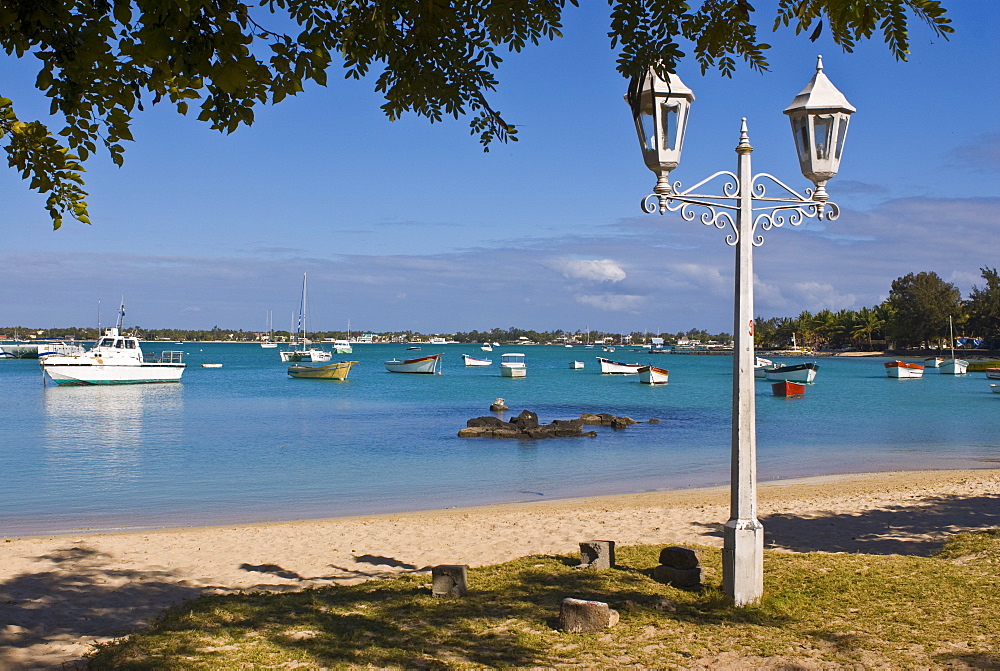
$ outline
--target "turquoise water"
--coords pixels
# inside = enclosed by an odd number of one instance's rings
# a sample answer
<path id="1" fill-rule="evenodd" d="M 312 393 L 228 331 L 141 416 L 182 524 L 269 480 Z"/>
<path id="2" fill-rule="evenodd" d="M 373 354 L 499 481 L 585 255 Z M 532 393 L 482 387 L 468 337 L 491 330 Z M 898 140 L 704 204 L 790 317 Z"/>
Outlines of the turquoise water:
<path id="1" fill-rule="evenodd" d="M 0 390 L 3 400 L 3 440 L 0 446 L 0 535 L 40 534 L 82 529 L 114 529 L 298 519 L 728 484 L 729 474 L 731 358 L 651 354 L 619 348 L 611 357 L 621 362 L 648 362 L 671 369 L 669 386 L 639 385 L 636 376 L 601 376 L 595 357 L 601 350 L 542 346 L 515 348 L 527 354 L 528 376 L 522 379 L 501 378 L 497 367 L 463 368 L 461 353 L 498 359 L 508 346 L 487 354 L 472 346 L 425 346 L 421 352 L 408 352 L 403 345 L 359 345 L 348 358 L 360 361 L 345 382 L 290 379 L 276 351 L 249 344 L 184 344 L 188 366 L 181 384 L 110 387 L 44 387 L 37 360 L 0 360 Z M 931 369 L 919 380 L 887 379 L 880 359 L 821 358 L 818 377 L 802 398 L 774 398 L 766 381 L 757 381 L 758 461 L 761 480 L 864 471 L 996 467 L 1000 460 L 1000 395 L 991 394 L 983 373 L 946 377 Z M 526 441 L 457 438 L 467 419 L 485 414 L 496 396 L 506 399 L 512 415 L 529 408 L 544 422 L 599 411 L 628 416 L 642 422 L 620 431 L 597 426 L 599 437 Z M 382 360 L 445 352 L 443 376 L 386 373 Z M 586 362 L 582 371 L 567 368 L 573 358 Z M 220 369 L 201 368 L 205 362 L 224 364 Z"/>

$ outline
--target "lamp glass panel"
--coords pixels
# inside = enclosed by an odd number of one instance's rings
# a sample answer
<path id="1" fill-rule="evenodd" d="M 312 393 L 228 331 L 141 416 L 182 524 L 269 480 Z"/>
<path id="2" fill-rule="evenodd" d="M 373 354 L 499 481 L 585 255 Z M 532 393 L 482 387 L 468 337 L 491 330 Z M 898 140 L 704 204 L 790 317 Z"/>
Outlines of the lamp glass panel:
<path id="1" fill-rule="evenodd" d="M 801 164 L 808 164 L 810 157 L 810 150 L 809 131 L 807 117 L 803 116 L 792 116 L 791 122 L 796 149 Z"/>
<path id="2" fill-rule="evenodd" d="M 829 158 L 834 139 L 835 118 L 831 115 L 815 115 L 814 120 L 815 152 L 817 160 L 824 160 Z"/>
<path id="3" fill-rule="evenodd" d="M 644 111 L 637 115 L 638 124 L 644 151 L 654 151 L 657 149 L 656 144 L 656 134 L 653 114 Z"/>
<path id="4" fill-rule="evenodd" d="M 845 142 L 850 117 L 846 115 L 841 115 L 839 120 L 836 147 L 836 158 L 839 162 L 841 158 L 842 152 Z"/>
<path id="5" fill-rule="evenodd" d="M 667 101 L 660 104 L 661 118 L 661 148 L 673 151 L 678 148 L 679 130 L 678 126 L 680 109 L 679 103 L 672 101 Z"/>

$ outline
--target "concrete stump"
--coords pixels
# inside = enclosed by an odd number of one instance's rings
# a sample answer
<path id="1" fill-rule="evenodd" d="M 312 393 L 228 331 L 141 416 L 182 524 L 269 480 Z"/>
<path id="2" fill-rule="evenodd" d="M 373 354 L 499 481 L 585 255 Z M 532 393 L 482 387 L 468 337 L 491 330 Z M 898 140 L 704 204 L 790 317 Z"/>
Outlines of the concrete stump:
<path id="1" fill-rule="evenodd" d="M 699 567 L 700 563 L 696 551 L 690 548 L 679 546 L 671 546 L 662 549 L 659 558 L 660 564 L 672 567 L 678 569 L 691 569 Z"/>
<path id="2" fill-rule="evenodd" d="M 581 558 L 581 563 L 580 568 L 609 569 L 615 567 L 615 542 L 608 540 L 596 540 L 579 543 Z"/>
<path id="3" fill-rule="evenodd" d="M 432 596 L 439 597 L 457 598 L 467 595 L 467 565 L 439 565 L 432 568 Z"/>
<path id="4" fill-rule="evenodd" d="M 563 631 L 570 633 L 593 633 L 615 625 L 619 620 L 619 613 L 604 602 L 583 600 L 572 598 L 564 598 L 561 605 L 559 623 L 559 628 Z"/>

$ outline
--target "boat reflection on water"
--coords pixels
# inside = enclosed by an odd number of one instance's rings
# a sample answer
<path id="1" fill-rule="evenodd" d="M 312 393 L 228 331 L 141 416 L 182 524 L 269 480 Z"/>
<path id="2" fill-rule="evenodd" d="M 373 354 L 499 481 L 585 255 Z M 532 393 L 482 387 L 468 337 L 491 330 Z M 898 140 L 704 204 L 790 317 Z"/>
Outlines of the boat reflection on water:
<path id="1" fill-rule="evenodd" d="M 102 385 L 79 387 L 43 387 L 43 428 L 45 439 L 44 467 L 49 478 L 65 477 L 80 485 L 112 489 L 134 480 L 149 466 L 148 459 L 141 455 L 143 445 L 149 443 L 149 434 L 155 433 L 155 445 L 182 439 L 183 389 L 178 385 Z M 67 468 L 72 474 L 61 475 Z"/>

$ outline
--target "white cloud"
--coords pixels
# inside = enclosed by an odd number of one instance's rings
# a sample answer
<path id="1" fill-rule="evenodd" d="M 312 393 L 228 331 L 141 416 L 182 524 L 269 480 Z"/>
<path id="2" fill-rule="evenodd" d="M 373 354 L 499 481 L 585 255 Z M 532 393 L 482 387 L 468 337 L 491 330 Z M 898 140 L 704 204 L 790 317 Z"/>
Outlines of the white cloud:
<path id="1" fill-rule="evenodd" d="M 576 296 L 577 302 L 588 306 L 597 308 L 608 311 L 619 312 L 633 312 L 637 311 L 645 304 L 646 300 L 644 296 L 617 294 L 600 294 L 596 295 L 580 295 Z"/>
<path id="2" fill-rule="evenodd" d="M 597 281 L 619 282 L 625 279 L 627 275 L 623 268 L 616 262 L 610 259 L 586 259 L 558 258 L 551 261 L 551 266 L 560 272 L 566 279 Z"/>

